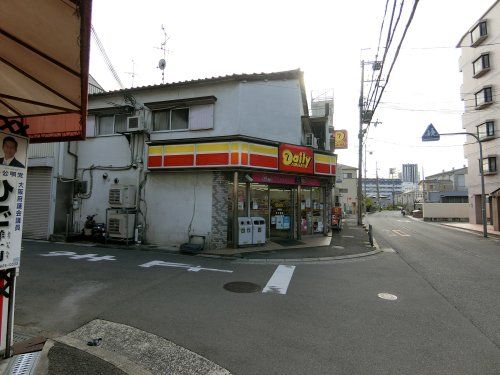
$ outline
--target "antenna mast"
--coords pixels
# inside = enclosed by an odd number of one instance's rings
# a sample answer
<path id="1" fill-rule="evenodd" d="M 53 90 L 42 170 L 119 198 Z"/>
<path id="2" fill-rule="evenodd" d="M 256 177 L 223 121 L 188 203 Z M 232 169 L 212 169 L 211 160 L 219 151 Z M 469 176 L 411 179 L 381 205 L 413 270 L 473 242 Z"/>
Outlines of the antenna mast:
<path id="1" fill-rule="evenodd" d="M 161 27 L 164 37 L 163 41 L 161 44 L 159 49 L 163 51 L 163 58 L 159 60 L 158 67 L 162 72 L 162 84 L 164 84 L 164 72 L 166 65 L 166 44 L 169 39 L 169 38 L 163 25 L 162 23 Z"/>
<path id="2" fill-rule="evenodd" d="M 135 62 L 132 58 L 132 72 L 125 72 L 130 75 L 131 75 L 132 79 L 132 83 L 131 87 L 134 87 L 134 79 L 137 74 L 135 72 Z"/>

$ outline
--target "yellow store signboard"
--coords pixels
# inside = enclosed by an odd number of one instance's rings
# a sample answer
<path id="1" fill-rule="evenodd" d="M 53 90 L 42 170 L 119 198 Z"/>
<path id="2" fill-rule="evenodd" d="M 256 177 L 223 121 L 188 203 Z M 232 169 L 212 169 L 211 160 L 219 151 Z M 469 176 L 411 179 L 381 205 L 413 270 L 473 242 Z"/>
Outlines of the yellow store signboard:
<path id="1" fill-rule="evenodd" d="M 348 135 L 347 130 L 334 130 L 333 136 L 334 138 L 335 149 L 347 149 L 348 147 Z"/>

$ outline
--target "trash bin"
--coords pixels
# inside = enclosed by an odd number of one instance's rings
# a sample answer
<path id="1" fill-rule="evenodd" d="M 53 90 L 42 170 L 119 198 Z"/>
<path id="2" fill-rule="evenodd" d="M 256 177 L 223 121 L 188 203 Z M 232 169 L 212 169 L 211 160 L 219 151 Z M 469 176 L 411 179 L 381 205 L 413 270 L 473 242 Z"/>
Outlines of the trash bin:
<path id="1" fill-rule="evenodd" d="M 265 244 L 266 242 L 266 223 L 263 217 L 253 217 L 251 218 L 252 224 L 252 244 Z"/>
<path id="2" fill-rule="evenodd" d="M 249 217 L 239 217 L 238 220 L 238 231 L 239 229 L 238 245 L 247 245 L 252 244 L 252 227 L 251 218 Z"/>

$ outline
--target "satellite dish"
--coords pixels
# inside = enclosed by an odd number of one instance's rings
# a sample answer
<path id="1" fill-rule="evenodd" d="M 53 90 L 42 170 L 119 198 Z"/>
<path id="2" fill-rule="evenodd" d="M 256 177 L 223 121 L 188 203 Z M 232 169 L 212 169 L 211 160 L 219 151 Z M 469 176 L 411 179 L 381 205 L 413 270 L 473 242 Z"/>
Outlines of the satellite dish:
<path id="1" fill-rule="evenodd" d="M 158 64 L 158 68 L 162 70 L 164 70 L 166 66 L 166 62 L 165 59 L 160 59 Z"/>

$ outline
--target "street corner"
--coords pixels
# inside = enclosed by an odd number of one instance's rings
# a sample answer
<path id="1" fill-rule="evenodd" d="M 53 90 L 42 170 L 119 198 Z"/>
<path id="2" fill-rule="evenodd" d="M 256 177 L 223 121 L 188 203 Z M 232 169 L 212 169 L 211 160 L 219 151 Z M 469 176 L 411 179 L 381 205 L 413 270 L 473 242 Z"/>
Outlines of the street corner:
<path id="1" fill-rule="evenodd" d="M 207 374 L 230 375 L 230 372 L 210 360 L 164 338 L 127 325 L 96 319 L 66 335 L 55 339 L 55 344 L 49 353 L 49 368 L 62 368 L 62 364 L 67 365 L 66 369 L 75 367 L 89 359 L 96 366 L 93 371 L 97 369 L 102 369 L 102 373 L 111 374 L 126 374 L 141 375 L 162 373 L 167 374 Z"/>

